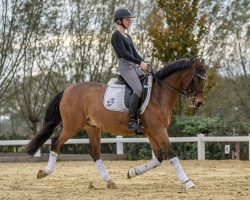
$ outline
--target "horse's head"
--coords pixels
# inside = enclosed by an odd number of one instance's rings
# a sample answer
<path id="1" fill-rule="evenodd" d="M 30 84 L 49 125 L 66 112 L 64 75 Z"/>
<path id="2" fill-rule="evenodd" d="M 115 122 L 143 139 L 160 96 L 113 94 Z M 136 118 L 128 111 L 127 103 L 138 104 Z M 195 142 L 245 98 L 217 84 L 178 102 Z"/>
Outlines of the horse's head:
<path id="1" fill-rule="evenodd" d="M 201 61 L 195 60 L 192 67 L 192 76 L 188 78 L 187 79 L 184 84 L 186 86 L 185 89 L 186 93 L 189 97 L 191 100 L 193 106 L 199 107 L 205 103 L 204 96 L 204 90 L 206 78 L 206 71 L 205 66 L 204 68 L 205 62 L 203 58 Z"/>
<path id="2" fill-rule="evenodd" d="M 170 91 L 174 93 L 178 93 L 187 97 L 191 99 L 193 106 L 199 107 L 205 103 L 204 98 L 204 89 L 206 77 L 206 71 L 205 66 L 204 68 L 205 63 L 203 59 L 200 61 L 192 59 L 182 59 L 173 62 L 165 66 L 161 69 L 155 73 L 153 72 L 152 74 L 158 84 L 162 85 Z M 168 77 L 176 72 L 180 72 L 174 76 L 173 75 L 173 79 L 169 79 L 167 82 Z M 160 100 L 160 92 L 158 95 L 159 102 Z"/>

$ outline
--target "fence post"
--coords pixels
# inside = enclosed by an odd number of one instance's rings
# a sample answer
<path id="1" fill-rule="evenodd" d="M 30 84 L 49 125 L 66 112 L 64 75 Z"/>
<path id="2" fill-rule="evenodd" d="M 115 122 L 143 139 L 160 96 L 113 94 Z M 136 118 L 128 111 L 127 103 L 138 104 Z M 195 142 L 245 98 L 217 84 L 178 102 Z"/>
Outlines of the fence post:
<path id="1" fill-rule="evenodd" d="M 205 160 L 205 142 L 203 141 L 204 135 L 205 134 L 198 134 L 198 160 Z"/>
<path id="2" fill-rule="evenodd" d="M 249 135 L 249 162 L 250 160 L 250 133 Z"/>
<path id="3" fill-rule="evenodd" d="M 34 157 L 41 157 L 41 149 L 39 149 L 34 155 Z"/>
<path id="4" fill-rule="evenodd" d="M 116 141 L 117 150 L 117 154 L 123 154 L 124 153 L 123 150 L 123 142 L 121 142 L 121 139 L 124 137 L 122 136 L 116 136 L 117 142 Z"/>

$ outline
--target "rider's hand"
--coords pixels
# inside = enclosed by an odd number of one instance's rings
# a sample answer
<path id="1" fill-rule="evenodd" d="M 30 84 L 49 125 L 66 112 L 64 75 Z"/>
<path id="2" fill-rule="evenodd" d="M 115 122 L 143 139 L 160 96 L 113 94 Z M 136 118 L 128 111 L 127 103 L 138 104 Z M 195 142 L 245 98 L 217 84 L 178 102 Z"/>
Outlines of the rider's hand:
<path id="1" fill-rule="evenodd" d="M 149 69 L 148 64 L 142 61 L 140 64 L 140 66 L 143 70 L 148 71 L 150 71 L 150 67 Z"/>

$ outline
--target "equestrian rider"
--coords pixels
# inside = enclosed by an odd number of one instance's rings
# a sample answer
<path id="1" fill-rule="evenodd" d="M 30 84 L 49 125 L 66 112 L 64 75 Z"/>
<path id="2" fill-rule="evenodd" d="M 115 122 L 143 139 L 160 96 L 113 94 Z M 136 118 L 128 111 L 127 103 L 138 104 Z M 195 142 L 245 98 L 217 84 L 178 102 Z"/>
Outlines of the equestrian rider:
<path id="1" fill-rule="evenodd" d="M 144 75 L 144 73 L 138 69 L 137 64 L 144 70 L 148 70 L 148 65 L 137 52 L 133 44 L 131 37 L 125 33 L 125 30 L 128 29 L 131 23 L 131 18 L 133 18 L 131 13 L 128 9 L 122 8 L 124 9 L 119 9 L 115 12 L 114 17 L 114 21 L 117 25 L 117 28 L 112 35 L 111 39 L 111 43 L 119 60 L 118 65 L 118 70 L 120 74 L 125 80 L 132 89 L 133 91 L 129 106 L 129 117 L 128 130 L 135 130 L 140 131 L 144 128 L 138 123 L 137 112 L 139 107 L 142 94 L 142 89 L 143 91 L 142 85 L 139 79 L 140 76 Z"/>

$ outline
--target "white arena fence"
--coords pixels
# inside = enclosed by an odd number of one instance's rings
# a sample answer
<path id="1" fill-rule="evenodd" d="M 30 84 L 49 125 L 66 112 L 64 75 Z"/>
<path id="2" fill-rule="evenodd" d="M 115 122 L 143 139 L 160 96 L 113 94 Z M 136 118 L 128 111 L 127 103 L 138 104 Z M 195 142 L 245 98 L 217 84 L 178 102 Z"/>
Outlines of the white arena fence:
<path id="1" fill-rule="evenodd" d="M 198 146 L 198 160 L 205 160 L 205 142 L 248 142 L 249 144 L 249 161 L 250 159 L 250 133 L 249 136 L 241 136 L 219 137 L 207 137 L 206 138 L 204 134 L 198 134 L 198 136 L 196 137 L 170 137 L 170 141 L 173 143 L 190 142 L 197 142 Z M 116 143 L 117 154 L 124 154 L 123 149 L 123 144 L 126 143 L 149 143 L 149 142 L 148 138 L 124 138 L 121 136 L 116 136 L 116 138 L 103 138 L 101 139 L 101 143 Z M 1 140 L 0 142 L 0 146 L 11 146 L 26 145 L 28 144 L 30 140 Z M 70 139 L 64 144 L 89 144 L 89 139 Z M 34 156 L 37 157 L 41 157 L 41 151 L 40 148 Z M 51 144 L 51 140 L 47 140 L 45 144 Z M 154 157 L 153 153 L 152 152 L 152 157 Z"/>

